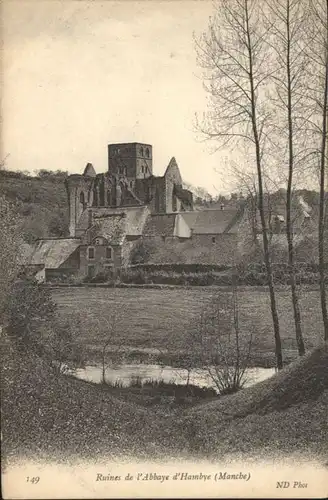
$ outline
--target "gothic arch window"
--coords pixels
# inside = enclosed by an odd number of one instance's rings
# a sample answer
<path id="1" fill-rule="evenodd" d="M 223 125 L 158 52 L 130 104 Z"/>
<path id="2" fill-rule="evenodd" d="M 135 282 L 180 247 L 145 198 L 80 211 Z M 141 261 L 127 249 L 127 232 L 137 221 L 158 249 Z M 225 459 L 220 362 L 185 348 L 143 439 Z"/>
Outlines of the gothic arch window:
<path id="1" fill-rule="evenodd" d="M 99 188 L 99 206 L 104 206 L 105 202 L 104 197 L 105 199 L 104 193 L 105 195 L 104 190 L 104 185 L 100 185 Z"/>
<path id="2" fill-rule="evenodd" d="M 83 206 L 84 208 L 85 204 L 85 198 L 84 193 L 82 190 L 80 193 L 80 202 Z"/>
<path id="3" fill-rule="evenodd" d="M 96 187 L 94 187 L 93 194 L 93 206 L 98 206 L 98 193 Z"/>
<path id="4" fill-rule="evenodd" d="M 148 159 L 150 155 L 149 151 L 149 148 L 146 148 L 146 156 Z"/>
<path id="5" fill-rule="evenodd" d="M 142 147 L 140 149 L 140 155 L 143 156 L 144 155 L 144 151 Z"/>
<path id="6" fill-rule="evenodd" d="M 111 190 L 107 190 L 107 205 L 110 206 L 112 205 L 112 199 Z"/>
<path id="7" fill-rule="evenodd" d="M 172 202 L 172 211 L 175 212 L 177 211 L 177 199 L 175 195 L 173 193 Z"/>

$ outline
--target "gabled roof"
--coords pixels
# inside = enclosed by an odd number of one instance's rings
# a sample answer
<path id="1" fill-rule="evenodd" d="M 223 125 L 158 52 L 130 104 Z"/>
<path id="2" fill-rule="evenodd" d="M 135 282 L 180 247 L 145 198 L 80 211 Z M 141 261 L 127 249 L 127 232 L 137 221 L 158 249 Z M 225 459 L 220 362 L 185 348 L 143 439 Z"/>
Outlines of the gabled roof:
<path id="1" fill-rule="evenodd" d="M 92 234 L 92 238 L 98 236 L 102 236 L 106 238 L 110 244 L 117 245 L 122 245 L 125 236 L 142 236 L 143 231 L 146 220 L 149 214 L 149 209 L 145 206 L 141 207 L 125 207 L 121 209 L 123 210 L 110 208 L 98 209 L 93 210 L 93 218 L 94 224 L 89 230 Z"/>
<path id="2" fill-rule="evenodd" d="M 83 173 L 83 176 L 96 177 L 96 175 L 97 175 L 93 166 L 91 163 L 87 163 L 87 164 Z"/>
<path id="3" fill-rule="evenodd" d="M 116 245 L 120 245 L 123 241 L 126 233 L 125 228 L 125 216 L 122 212 L 121 214 L 111 214 L 97 220 L 90 230 L 91 230 L 93 236 L 102 236 L 106 238 L 110 244 Z"/>
<path id="4" fill-rule="evenodd" d="M 173 176 L 175 180 L 175 183 L 183 185 L 182 184 L 182 180 L 180 171 L 177 163 L 175 157 L 172 157 L 167 167 L 165 172 L 164 177 L 169 177 Z"/>
<path id="5" fill-rule="evenodd" d="M 72 238 L 62 239 L 43 239 L 37 240 L 33 251 L 29 260 L 29 265 L 44 265 L 45 268 L 57 268 L 61 266 L 75 250 L 79 247 L 81 243 L 79 239 Z"/>
<path id="6" fill-rule="evenodd" d="M 238 231 L 238 223 L 240 218 L 241 212 L 237 207 L 233 209 L 221 210 L 206 210 L 187 212 L 182 212 L 181 215 L 192 230 L 194 234 L 210 234 L 233 233 Z"/>
<path id="7" fill-rule="evenodd" d="M 177 213 L 171 214 L 157 214 L 149 216 L 146 223 L 144 228 L 143 235 L 148 237 L 151 236 L 174 236 L 175 224 Z"/>

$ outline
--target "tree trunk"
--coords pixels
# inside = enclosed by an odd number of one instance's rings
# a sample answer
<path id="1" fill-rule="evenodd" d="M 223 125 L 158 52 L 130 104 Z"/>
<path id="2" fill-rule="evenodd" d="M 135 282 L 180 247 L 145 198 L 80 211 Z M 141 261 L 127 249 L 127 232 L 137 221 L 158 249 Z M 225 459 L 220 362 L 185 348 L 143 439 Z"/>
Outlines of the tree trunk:
<path id="1" fill-rule="evenodd" d="M 320 184 L 319 207 L 318 241 L 319 266 L 320 284 L 320 294 L 322 315 L 324 326 L 324 340 L 328 342 L 328 318 L 326 294 L 325 281 L 324 243 L 325 227 L 325 172 L 327 148 L 327 132 L 328 90 L 328 0 L 326 0 L 326 27 L 325 60 L 325 77 L 322 112 L 322 141 L 320 155 Z"/>
<path id="2" fill-rule="evenodd" d="M 291 46 L 290 23 L 290 5 L 289 0 L 287 0 L 286 25 L 287 47 L 286 57 L 287 87 L 287 102 L 288 124 L 288 150 L 289 154 L 288 177 L 287 189 L 286 212 L 286 233 L 288 249 L 288 261 L 290 273 L 292 299 L 294 318 L 296 338 L 298 349 L 299 356 L 305 355 L 305 348 L 302 334 L 301 323 L 301 316 L 299 306 L 295 275 L 294 256 L 293 227 L 291 210 L 292 208 L 292 190 L 294 163 L 294 135 L 292 109 L 292 88 L 291 65 L 291 56 L 290 52 Z"/>
<path id="3" fill-rule="evenodd" d="M 246 28 L 247 43 L 248 47 L 249 69 L 249 76 L 251 100 L 251 107 L 252 127 L 256 153 L 256 162 L 258 181 L 259 207 L 262 231 L 264 258 L 266 269 L 270 298 L 271 313 L 272 317 L 274 331 L 275 347 L 275 351 L 277 366 L 279 370 L 283 368 L 282 350 L 281 343 L 279 323 L 275 294 L 270 257 L 269 248 L 267 229 L 267 225 L 265 217 L 264 206 L 264 195 L 261 158 L 260 143 L 259 135 L 257 127 L 256 102 L 256 98 L 254 85 L 253 68 L 253 56 L 250 33 L 248 6 L 248 0 L 245 0 Z"/>

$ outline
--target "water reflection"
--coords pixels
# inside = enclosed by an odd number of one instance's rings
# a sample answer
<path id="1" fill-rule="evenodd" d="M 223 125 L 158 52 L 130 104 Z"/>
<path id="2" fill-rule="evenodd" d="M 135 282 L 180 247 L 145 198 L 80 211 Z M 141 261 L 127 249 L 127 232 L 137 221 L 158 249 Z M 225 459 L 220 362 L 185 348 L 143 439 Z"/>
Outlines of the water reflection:
<path id="1" fill-rule="evenodd" d="M 112 384 L 119 383 L 125 387 L 129 386 L 134 379 L 144 382 L 150 379 L 158 381 L 162 380 L 167 383 L 186 384 L 188 377 L 188 373 L 185 369 L 168 366 L 163 366 L 156 364 L 126 364 L 123 365 L 106 368 L 105 377 L 106 381 Z M 79 368 L 74 371 L 74 376 L 80 379 L 96 383 L 102 383 L 102 366 L 89 365 L 84 368 Z M 251 386 L 272 376 L 275 372 L 275 368 L 263 368 L 257 367 L 255 368 L 248 368 L 247 373 L 245 387 Z M 191 372 L 189 379 L 190 384 L 200 387 L 215 387 L 213 382 L 208 372 L 204 369 L 198 369 Z"/>

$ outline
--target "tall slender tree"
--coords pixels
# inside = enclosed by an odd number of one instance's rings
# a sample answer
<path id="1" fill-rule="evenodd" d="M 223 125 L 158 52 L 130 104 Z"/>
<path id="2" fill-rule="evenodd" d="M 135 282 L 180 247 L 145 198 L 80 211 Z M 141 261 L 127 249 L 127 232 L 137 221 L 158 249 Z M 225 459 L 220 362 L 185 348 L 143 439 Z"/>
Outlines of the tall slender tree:
<path id="1" fill-rule="evenodd" d="M 309 58 L 308 73 L 308 86 L 311 103 L 312 116 L 308 121 L 308 130 L 312 133 L 311 137 L 313 141 L 315 157 L 318 158 L 319 195 L 318 238 L 318 253 L 320 284 L 320 298 L 324 330 L 324 339 L 328 342 L 328 321 L 327 296 L 325 282 L 325 220 L 327 216 L 326 195 L 327 185 L 326 187 L 328 164 L 328 137 L 328 75 L 328 0 L 311 0 L 308 33 Z"/>
<path id="2" fill-rule="evenodd" d="M 211 106 L 202 123 L 198 123 L 199 128 L 209 138 L 219 140 L 222 147 L 233 146 L 238 140 L 249 143 L 257 175 L 258 193 L 258 206 L 260 215 L 264 257 L 269 291 L 274 333 L 277 368 L 281 369 L 283 365 L 280 331 L 269 246 L 267 222 L 264 203 L 264 173 L 266 145 L 269 137 L 268 128 L 270 121 L 271 110 L 266 106 L 266 90 L 271 70 L 270 61 L 265 43 L 267 31 L 261 18 L 260 2 L 256 0 L 220 0 L 216 7 L 215 15 L 210 19 L 208 31 L 202 35 L 196 43 L 199 61 L 204 70 L 205 86 L 211 97 Z"/>
<path id="3" fill-rule="evenodd" d="M 306 99 L 305 82 L 307 53 L 306 53 L 303 35 L 307 13 L 307 9 L 303 0 L 271 0 L 265 3 L 264 14 L 266 25 L 270 25 L 270 34 L 267 38 L 268 46 L 274 55 L 276 68 L 271 77 L 274 84 L 274 91 L 271 95 L 276 109 L 276 149 L 278 162 L 286 166 L 287 173 L 286 178 L 286 228 L 287 250 L 292 301 L 296 338 L 299 355 L 304 355 L 305 349 L 301 324 L 301 317 L 296 280 L 294 237 L 293 197 L 295 180 L 300 160 L 303 156 L 304 145 L 301 140 L 304 120 L 304 100 Z"/>
<path id="4" fill-rule="evenodd" d="M 324 327 L 324 339 L 328 342 L 328 320 L 327 301 L 325 283 L 325 260 L 324 256 L 325 244 L 325 218 L 326 204 L 325 195 L 327 174 L 326 169 L 328 164 L 327 159 L 327 143 L 328 121 L 327 117 L 328 111 L 328 0 L 322 1 L 322 10 L 320 15 L 318 10 L 313 11 L 320 22 L 323 33 L 322 54 L 323 67 L 322 92 L 321 117 L 322 115 L 320 159 L 320 171 L 319 175 L 320 179 L 319 216 L 318 233 L 318 246 L 319 262 L 320 284 L 321 305 Z"/>

